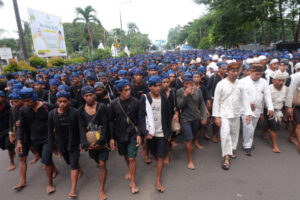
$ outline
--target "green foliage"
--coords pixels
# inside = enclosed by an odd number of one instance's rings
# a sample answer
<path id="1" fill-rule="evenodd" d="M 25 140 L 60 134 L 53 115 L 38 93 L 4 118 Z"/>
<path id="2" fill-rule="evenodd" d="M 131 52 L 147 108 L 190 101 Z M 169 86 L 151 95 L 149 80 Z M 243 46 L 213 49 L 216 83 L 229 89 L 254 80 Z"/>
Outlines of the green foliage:
<path id="1" fill-rule="evenodd" d="M 209 36 L 205 36 L 207 37 L 203 37 L 200 41 L 198 47 L 198 49 L 210 49 L 211 45 L 210 41 Z"/>
<path id="2" fill-rule="evenodd" d="M 118 55 L 118 57 L 128 57 L 127 53 L 123 51 L 119 53 L 121 54 Z"/>
<path id="3" fill-rule="evenodd" d="M 47 63 L 46 59 L 38 57 L 39 56 L 35 55 L 29 58 L 29 62 L 31 66 L 37 68 L 37 66 L 41 66 L 42 68 L 47 67 Z"/>
<path id="4" fill-rule="evenodd" d="M 22 61 L 18 62 L 14 59 L 10 59 L 8 65 L 4 67 L 3 68 L 2 70 L 4 74 L 9 73 L 11 73 L 21 71 L 24 69 L 26 69 L 31 72 L 35 72 L 36 70 L 36 69 L 27 64 L 25 61 Z"/>
<path id="5" fill-rule="evenodd" d="M 63 66 L 65 63 L 64 59 L 61 57 L 55 57 L 48 59 L 48 67 L 54 67 Z"/>
<path id="6" fill-rule="evenodd" d="M 107 58 L 112 57 L 112 54 L 110 49 L 108 48 L 103 49 L 105 50 L 101 49 L 96 49 L 98 50 L 94 51 L 93 57 L 93 60 L 98 60 Z"/>

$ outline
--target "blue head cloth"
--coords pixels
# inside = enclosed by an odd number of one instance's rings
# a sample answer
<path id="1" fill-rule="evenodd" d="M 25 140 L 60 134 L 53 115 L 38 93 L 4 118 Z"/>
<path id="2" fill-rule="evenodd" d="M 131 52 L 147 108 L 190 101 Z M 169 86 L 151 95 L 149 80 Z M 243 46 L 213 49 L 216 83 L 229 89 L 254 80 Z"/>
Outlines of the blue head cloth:
<path id="1" fill-rule="evenodd" d="M 71 76 L 71 80 L 73 77 L 79 77 L 79 74 L 76 72 L 72 72 Z"/>
<path id="2" fill-rule="evenodd" d="M 196 66 L 195 65 L 191 65 L 189 68 L 189 70 L 196 69 Z"/>
<path id="3" fill-rule="evenodd" d="M 21 99 L 21 98 L 18 91 L 13 91 L 9 96 L 10 101 L 11 100 L 16 99 Z"/>
<path id="4" fill-rule="evenodd" d="M 12 90 L 20 90 L 24 87 L 23 86 L 22 84 L 18 82 L 19 83 L 16 83 L 12 86 Z"/>
<path id="5" fill-rule="evenodd" d="M 176 72 L 172 70 L 168 70 L 167 74 L 168 72 L 168 75 L 172 74 L 176 75 Z"/>
<path id="6" fill-rule="evenodd" d="M 192 73 L 191 73 L 188 71 L 184 73 L 183 76 L 183 82 L 193 81 L 192 75 L 193 77 Z"/>
<path id="7" fill-rule="evenodd" d="M 124 87 L 130 85 L 130 83 L 128 79 L 124 78 L 121 79 L 116 81 L 115 84 L 116 89 L 119 91 Z"/>
<path id="8" fill-rule="evenodd" d="M 107 77 L 107 74 L 103 72 L 99 72 L 98 75 L 99 79 L 101 77 Z"/>
<path id="9" fill-rule="evenodd" d="M 162 73 L 161 76 L 161 80 L 167 79 L 171 79 L 169 77 L 169 73 L 167 71 L 166 73 Z"/>
<path id="10" fill-rule="evenodd" d="M 6 78 L 6 76 L 4 75 L 0 75 L 0 78 Z"/>
<path id="11" fill-rule="evenodd" d="M 21 72 L 17 73 L 20 75 L 18 76 L 22 76 L 25 77 L 25 73 Z"/>
<path id="12" fill-rule="evenodd" d="M 101 82 L 96 82 L 94 85 L 94 87 L 95 89 L 99 87 L 103 87 L 104 88 L 105 87 L 103 83 Z"/>
<path id="13" fill-rule="evenodd" d="M 59 84 L 57 80 L 58 79 L 50 79 L 49 81 L 49 85 L 52 86 L 58 86 Z"/>
<path id="14" fill-rule="evenodd" d="M 192 73 L 193 77 L 195 75 L 201 75 L 201 72 L 197 70 Z"/>
<path id="15" fill-rule="evenodd" d="M 153 75 L 155 76 L 151 76 L 148 81 L 148 85 L 151 86 L 158 84 L 156 83 L 161 83 L 161 78 L 157 75 Z"/>
<path id="16" fill-rule="evenodd" d="M 4 91 L 0 90 L 0 95 L 1 97 L 5 97 L 5 95 Z"/>
<path id="17" fill-rule="evenodd" d="M 93 81 L 97 81 L 97 78 L 95 74 L 89 72 L 88 74 L 87 72 L 86 79 L 87 81 L 92 80 Z"/>
<path id="18" fill-rule="evenodd" d="M 70 99 L 70 93 L 64 90 L 62 90 L 56 93 L 56 99 L 63 97 L 68 98 L 66 99 Z"/>
<path id="19" fill-rule="evenodd" d="M 92 86 L 86 85 L 87 86 L 83 86 L 81 90 L 81 94 L 82 96 L 89 93 L 95 93 L 95 90 Z"/>
<path id="20" fill-rule="evenodd" d="M 64 84 L 58 86 L 58 91 L 63 91 L 70 92 L 70 87 L 68 85 Z"/>
<path id="21" fill-rule="evenodd" d="M 227 65 L 227 62 L 222 61 L 217 63 L 218 68 L 227 67 L 228 63 Z"/>
<path id="22" fill-rule="evenodd" d="M 33 83 L 36 85 L 43 85 L 43 81 L 41 80 L 37 80 Z"/>
<path id="23" fill-rule="evenodd" d="M 53 79 L 60 80 L 61 76 L 60 74 L 55 74 L 54 77 L 55 78 Z"/>
<path id="24" fill-rule="evenodd" d="M 37 95 L 33 89 L 34 88 L 27 88 L 25 87 L 21 89 L 19 93 L 20 96 L 22 100 L 29 98 L 35 101 L 39 100 L 38 99 L 38 96 Z"/>
<path id="25" fill-rule="evenodd" d="M 245 70 L 249 70 L 250 69 L 250 65 L 245 63 L 242 65 L 242 69 Z"/>
<path id="26" fill-rule="evenodd" d="M 29 84 L 33 84 L 34 82 L 34 81 L 30 79 L 31 80 L 28 80 L 24 83 Z"/>
<path id="27" fill-rule="evenodd" d="M 66 73 L 62 73 L 61 76 L 61 77 L 64 76 L 66 77 L 68 75 Z"/>
<path id="28" fill-rule="evenodd" d="M 199 67 L 197 71 L 199 71 L 201 74 L 206 72 L 206 67 L 202 66 L 200 67 Z"/>
<path id="29" fill-rule="evenodd" d="M 127 76 L 127 71 L 125 70 L 121 70 L 118 72 L 118 76 Z"/>
<path id="30" fill-rule="evenodd" d="M 180 67 L 178 71 L 181 72 L 186 72 L 187 71 L 187 67 L 183 66 L 181 67 Z"/>
<path id="31" fill-rule="evenodd" d="M 158 71 L 158 66 L 155 64 L 150 64 L 148 68 L 148 70 L 154 70 Z"/>
<path id="32" fill-rule="evenodd" d="M 142 69 L 141 71 L 139 68 L 135 68 L 134 70 L 133 68 L 132 74 L 135 75 L 143 75 Z"/>

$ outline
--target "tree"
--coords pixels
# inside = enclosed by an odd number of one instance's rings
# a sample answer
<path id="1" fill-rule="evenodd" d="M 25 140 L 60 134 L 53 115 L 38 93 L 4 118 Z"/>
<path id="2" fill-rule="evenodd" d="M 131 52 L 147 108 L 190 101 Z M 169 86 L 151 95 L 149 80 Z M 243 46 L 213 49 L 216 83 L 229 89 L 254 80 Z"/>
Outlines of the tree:
<path id="1" fill-rule="evenodd" d="M 3 0 L 0 0 L 0 7 L 2 7 L 4 5 Z"/>
<path id="2" fill-rule="evenodd" d="M 80 21 L 84 23 L 84 29 L 87 34 L 87 38 L 89 46 L 90 52 L 93 52 L 93 35 L 91 25 L 91 23 L 95 23 L 101 26 L 100 20 L 96 17 L 96 11 L 92 6 L 88 6 L 84 9 L 77 7 L 76 9 L 77 19 L 76 17 L 73 21 L 73 23 Z"/>
<path id="3" fill-rule="evenodd" d="M 128 34 L 131 34 L 139 32 L 139 30 L 136 24 L 137 23 L 129 22 L 127 25 L 128 30 Z"/>

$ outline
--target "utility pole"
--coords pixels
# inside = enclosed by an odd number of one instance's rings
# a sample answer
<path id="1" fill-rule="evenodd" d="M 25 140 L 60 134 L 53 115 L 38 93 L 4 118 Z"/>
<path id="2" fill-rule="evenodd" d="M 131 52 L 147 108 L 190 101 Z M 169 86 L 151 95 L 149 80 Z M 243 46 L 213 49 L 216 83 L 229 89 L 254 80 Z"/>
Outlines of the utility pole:
<path id="1" fill-rule="evenodd" d="M 27 61 L 28 61 L 28 56 L 27 54 L 25 42 L 24 35 L 21 23 L 21 21 L 19 13 L 18 5 L 17 0 L 13 0 L 13 3 L 16 19 L 18 29 L 19 37 L 20 41 L 23 54 L 24 60 Z"/>

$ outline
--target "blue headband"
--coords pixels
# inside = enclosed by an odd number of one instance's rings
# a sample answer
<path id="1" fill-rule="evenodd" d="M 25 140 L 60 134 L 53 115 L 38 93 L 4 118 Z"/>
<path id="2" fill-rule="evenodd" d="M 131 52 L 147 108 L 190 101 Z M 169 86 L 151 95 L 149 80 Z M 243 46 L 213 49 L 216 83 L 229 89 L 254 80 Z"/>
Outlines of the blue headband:
<path id="1" fill-rule="evenodd" d="M 159 76 L 155 75 L 153 76 L 151 76 L 148 81 L 148 85 L 151 86 L 158 84 L 156 83 L 161 83 L 161 78 Z"/>
<path id="2" fill-rule="evenodd" d="M 130 85 L 130 83 L 128 79 L 124 78 L 121 79 L 116 81 L 115 84 L 116 89 L 120 91 L 123 87 Z"/>
<path id="3" fill-rule="evenodd" d="M 63 91 L 60 91 L 56 93 L 56 97 L 57 99 L 63 97 L 68 98 L 66 99 L 70 99 L 70 93 L 66 91 L 62 90 Z"/>
<path id="4" fill-rule="evenodd" d="M 35 101 L 39 100 L 38 99 L 37 95 L 34 91 L 33 88 L 24 88 L 20 90 L 20 93 L 19 93 L 22 100 L 29 98 Z"/>
<path id="5" fill-rule="evenodd" d="M 95 93 L 95 90 L 92 86 L 86 85 L 87 86 L 83 86 L 81 90 L 81 94 L 82 96 L 89 93 Z"/>

